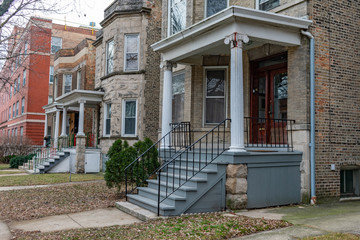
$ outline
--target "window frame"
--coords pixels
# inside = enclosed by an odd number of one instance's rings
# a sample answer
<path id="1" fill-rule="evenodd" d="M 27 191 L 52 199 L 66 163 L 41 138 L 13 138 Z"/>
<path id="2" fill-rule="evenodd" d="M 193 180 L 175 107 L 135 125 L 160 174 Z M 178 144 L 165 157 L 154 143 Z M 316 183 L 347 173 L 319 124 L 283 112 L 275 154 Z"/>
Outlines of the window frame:
<path id="1" fill-rule="evenodd" d="M 12 109 L 11 111 L 11 106 L 10 104 L 9 108 L 8 112 L 9 110 L 8 115 L 8 120 L 12 119 L 11 118 Z"/>
<path id="2" fill-rule="evenodd" d="M 21 77 L 20 79 L 20 73 L 17 79 L 17 92 L 21 91 L 20 90 L 21 80 L 20 82 Z"/>
<path id="3" fill-rule="evenodd" d="M 49 69 L 49 84 L 53 84 L 54 82 L 54 66 L 50 66 Z"/>
<path id="4" fill-rule="evenodd" d="M 270 8 L 266 10 L 264 9 L 265 10 L 260 9 L 260 0 L 256 0 L 256 10 L 265 11 L 269 11 L 276 8 L 277 7 L 279 7 L 281 5 L 280 0 L 276 0 L 278 1 L 278 5 L 272 8 Z M 270 1 L 272 0 L 267 0 Z"/>
<path id="5" fill-rule="evenodd" d="M 128 99 L 123 99 L 122 104 L 122 126 L 121 135 L 124 137 L 136 137 L 137 135 L 137 124 L 138 118 L 137 120 L 138 110 L 138 103 L 137 99 L 134 99 L 130 98 Z M 126 103 L 129 102 L 135 102 L 135 127 L 134 134 L 126 134 L 125 131 L 125 121 L 126 107 Z"/>
<path id="6" fill-rule="evenodd" d="M 105 73 L 105 75 L 107 75 L 113 72 L 114 72 L 114 63 L 115 47 L 115 43 L 114 38 L 110 39 L 106 42 L 106 48 L 105 52 L 106 56 Z M 109 45 L 111 42 L 113 46 L 112 51 L 113 49 L 111 61 L 112 65 L 112 68 L 110 72 L 109 69 Z"/>
<path id="7" fill-rule="evenodd" d="M 21 115 L 24 114 L 25 98 L 24 96 L 21 101 Z"/>
<path id="8" fill-rule="evenodd" d="M 26 84 L 26 77 L 27 73 L 26 75 L 26 69 L 24 69 L 23 72 L 23 86 L 27 85 Z"/>
<path id="9" fill-rule="evenodd" d="M 204 13 L 204 18 L 207 18 L 212 16 L 216 14 L 216 13 L 210 16 L 207 16 L 207 11 L 208 1 L 210 0 L 205 0 L 205 2 L 204 6 L 205 4 L 204 8 L 205 6 Z M 229 7 L 229 0 L 225 0 L 227 1 L 227 7 L 225 9 Z M 258 0 L 257 0 L 255 1 L 260 1 Z"/>
<path id="10" fill-rule="evenodd" d="M 112 103 L 110 102 L 105 102 L 103 106 L 104 106 L 104 113 L 103 117 L 104 115 L 103 126 L 103 137 L 110 137 L 111 133 L 111 118 L 112 112 L 111 108 Z M 109 126 L 110 124 L 109 133 L 106 133 L 107 119 L 110 119 Z M 106 106 L 110 105 L 110 118 L 108 118 L 108 107 Z"/>
<path id="11" fill-rule="evenodd" d="M 63 75 L 63 80 L 62 95 L 63 95 L 72 91 L 72 73 L 66 73 L 64 74 Z M 70 89 L 70 91 L 69 92 L 65 92 L 66 84 L 66 76 L 71 76 Z"/>
<path id="12" fill-rule="evenodd" d="M 81 80 L 82 76 L 81 69 L 77 71 L 76 74 L 77 80 L 76 78 L 77 82 L 77 88 L 76 89 L 80 90 L 81 86 Z"/>
<path id="13" fill-rule="evenodd" d="M 13 105 L 13 113 L 12 118 L 15 118 L 15 102 Z"/>
<path id="14" fill-rule="evenodd" d="M 62 38 L 60 37 L 52 36 L 51 39 L 51 44 L 50 53 L 53 54 L 54 54 L 62 48 Z M 57 46 L 59 45 L 54 45 L 53 43 L 53 39 L 56 39 L 54 38 L 59 39 L 60 39 L 60 45 L 58 50 L 57 51 L 53 51 L 53 46 Z"/>
<path id="15" fill-rule="evenodd" d="M 140 52 L 139 54 L 140 46 L 140 34 L 138 33 L 127 33 L 129 34 L 124 34 L 124 72 L 128 72 L 137 71 L 139 70 L 140 60 Z M 130 39 L 129 36 L 137 36 L 137 53 L 136 51 L 137 57 L 137 68 L 135 69 L 127 69 L 127 54 L 135 54 L 135 52 L 127 52 L 127 46 L 128 44 L 127 39 Z"/>
<path id="16" fill-rule="evenodd" d="M 202 126 L 204 127 L 219 124 L 217 123 L 207 123 L 206 120 L 206 110 L 207 90 L 207 79 L 206 71 L 210 69 L 211 70 L 224 70 L 225 75 L 224 78 L 224 98 L 225 116 L 225 120 L 228 115 L 228 94 L 229 88 L 228 90 L 229 72 L 228 74 L 229 67 L 227 66 L 207 66 L 203 68 L 203 82 L 204 80 L 203 89 L 203 119 Z M 209 97 L 212 98 L 216 98 L 214 97 Z"/>
<path id="17" fill-rule="evenodd" d="M 16 104 L 16 118 L 19 114 L 19 101 L 17 101 Z"/>
<path id="18" fill-rule="evenodd" d="M 186 13 L 187 5 L 187 1 L 185 0 L 181 0 L 185 2 L 185 24 L 184 28 L 177 32 L 173 33 L 172 32 L 172 26 L 171 28 L 172 24 L 171 25 L 172 21 L 171 15 L 172 1 L 174 0 L 169 0 L 167 1 L 168 5 L 167 9 L 168 13 L 168 22 L 167 20 L 168 27 L 167 31 L 168 35 L 168 37 L 173 35 L 185 29 L 186 28 L 186 24 L 187 12 Z"/>
<path id="19" fill-rule="evenodd" d="M 20 127 L 20 144 L 22 144 L 23 140 L 23 127 Z"/>

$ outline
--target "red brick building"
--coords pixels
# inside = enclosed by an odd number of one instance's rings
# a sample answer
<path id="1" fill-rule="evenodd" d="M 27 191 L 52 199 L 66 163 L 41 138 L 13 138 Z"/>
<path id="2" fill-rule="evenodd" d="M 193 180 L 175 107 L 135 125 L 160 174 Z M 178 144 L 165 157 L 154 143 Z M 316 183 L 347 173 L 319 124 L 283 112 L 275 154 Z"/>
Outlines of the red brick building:
<path id="1" fill-rule="evenodd" d="M 54 55 L 59 49 L 75 47 L 83 38 L 94 36 L 94 32 L 90 29 L 73 27 L 62 25 L 52 23 L 52 20 L 34 17 L 33 16 L 25 28 L 14 27 L 13 33 L 16 37 L 14 42 L 10 42 L 12 51 L 12 55 L 6 62 L 0 74 L 4 82 L 3 86 L 0 91 L 0 133 L 1 139 L 14 143 L 23 142 L 25 138 L 33 144 L 43 144 L 45 115 L 42 106 L 46 105 L 52 100 L 53 90 L 53 77 Z"/>

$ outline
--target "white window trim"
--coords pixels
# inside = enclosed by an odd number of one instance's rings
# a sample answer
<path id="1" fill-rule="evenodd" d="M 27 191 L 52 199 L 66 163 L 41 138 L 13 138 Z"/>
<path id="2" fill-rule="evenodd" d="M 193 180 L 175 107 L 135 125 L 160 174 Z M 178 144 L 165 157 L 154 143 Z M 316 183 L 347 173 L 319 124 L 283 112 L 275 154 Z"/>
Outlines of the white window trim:
<path id="1" fill-rule="evenodd" d="M 137 99 L 123 99 L 122 104 L 122 123 L 121 136 L 126 137 L 136 137 L 137 135 L 137 130 L 138 126 L 137 128 L 138 116 L 138 103 Z M 136 106 L 135 121 L 135 133 L 133 134 L 125 134 L 125 114 L 126 102 L 130 102 L 128 101 L 135 101 Z"/>
<path id="2" fill-rule="evenodd" d="M 82 76 L 81 69 L 76 72 L 77 74 L 77 89 L 80 90 L 81 84 L 81 80 Z"/>
<path id="3" fill-rule="evenodd" d="M 207 66 L 203 68 L 203 82 L 204 80 L 203 89 L 203 116 L 202 125 L 203 127 L 210 126 L 218 124 L 219 123 L 206 123 L 206 101 L 207 87 L 206 74 L 206 70 L 210 69 L 213 70 L 224 70 L 225 72 L 224 94 L 225 116 L 225 120 L 227 118 L 228 114 L 228 99 L 227 101 L 228 95 L 228 86 L 229 76 L 228 71 L 229 67 L 227 66 Z"/>
<path id="4" fill-rule="evenodd" d="M 49 69 L 49 84 L 53 84 L 54 82 L 54 76 L 55 78 L 54 73 L 54 66 L 50 66 Z M 51 68 L 52 70 L 53 82 L 51 82 L 50 78 L 51 80 Z"/>
<path id="5" fill-rule="evenodd" d="M 106 43 L 105 50 L 105 62 L 106 60 L 105 65 L 105 75 L 107 75 L 113 72 L 114 72 L 114 62 L 113 62 L 113 68 L 111 72 L 108 72 L 108 47 L 110 42 L 113 42 L 113 57 L 112 61 L 115 61 L 114 60 L 115 50 L 114 38 L 111 38 L 113 39 L 109 39 Z"/>
<path id="6" fill-rule="evenodd" d="M 207 18 L 207 6 L 208 0 L 205 0 L 205 4 L 203 5 L 205 5 L 204 14 L 204 18 Z M 227 0 L 227 7 L 226 8 L 230 7 L 229 6 L 229 0 Z M 256 0 L 256 2 L 259 2 L 259 0 Z"/>
<path id="7" fill-rule="evenodd" d="M 65 85 L 66 79 L 66 75 L 70 75 L 71 77 L 70 91 L 69 92 L 73 91 L 72 90 L 72 81 L 73 81 L 72 77 L 72 73 L 64 73 L 63 76 L 63 82 L 62 91 L 62 95 L 66 94 L 65 91 Z"/>
<path id="8" fill-rule="evenodd" d="M 171 12 L 170 7 L 171 9 L 171 4 L 170 4 L 172 0 L 168 0 L 167 2 L 168 6 L 167 5 L 168 17 L 167 25 L 168 23 L 167 35 L 168 37 L 172 35 L 173 35 L 175 34 L 171 34 Z M 187 1 L 185 1 L 185 9 L 187 9 Z M 185 12 L 185 19 L 187 18 L 187 14 Z M 186 26 L 185 27 L 186 29 Z"/>
<path id="9" fill-rule="evenodd" d="M 113 104 L 110 102 L 104 102 L 103 106 L 104 110 L 103 119 L 103 137 L 110 137 L 111 133 L 111 123 L 110 126 L 110 134 L 106 134 L 106 119 L 107 119 L 106 117 L 108 113 L 107 106 L 109 104 Z M 111 122 L 111 115 L 110 117 L 110 124 Z"/>
<path id="10" fill-rule="evenodd" d="M 139 71 L 140 59 L 139 48 L 140 50 L 140 34 L 138 33 L 129 33 L 124 35 L 124 72 L 128 72 Z M 138 41 L 137 47 L 138 61 L 137 68 L 135 69 L 129 69 L 129 71 L 126 67 L 126 63 L 127 45 L 127 36 L 137 36 L 137 43 Z"/>

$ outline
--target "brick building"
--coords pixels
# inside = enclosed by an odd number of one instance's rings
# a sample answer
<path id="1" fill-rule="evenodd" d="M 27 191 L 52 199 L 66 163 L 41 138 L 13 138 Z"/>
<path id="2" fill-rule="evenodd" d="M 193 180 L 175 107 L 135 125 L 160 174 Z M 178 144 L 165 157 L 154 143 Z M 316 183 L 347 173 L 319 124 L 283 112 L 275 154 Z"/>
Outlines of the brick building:
<path id="1" fill-rule="evenodd" d="M 194 145 L 171 157 L 170 164 L 163 165 L 163 183 L 185 180 L 184 184 L 200 181 L 201 176 L 197 174 L 197 180 L 189 179 L 179 171 L 177 176 L 170 176 L 168 168 L 178 169 L 177 165 L 188 167 L 188 160 L 198 163 L 203 158 L 209 159 L 226 177 L 196 190 L 200 195 L 183 199 L 187 205 L 172 199 L 165 190 L 158 196 L 150 196 L 154 183 L 146 189 L 139 189 L 139 195 L 127 197 L 130 201 L 152 210 L 157 209 L 163 215 L 176 215 L 184 212 L 211 211 L 222 209 L 226 206 L 232 208 L 254 208 L 303 202 L 315 202 L 317 197 L 360 197 L 359 120 L 359 45 L 358 37 L 360 29 L 358 22 L 360 10 L 357 1 L 258 0 L 240 1 L 236 0 L 171 0 L 162 2 L 162 40 L 152 45 L 153 50 L 162 54 L 161 95 L 161 134 L 165 140 L 168 133 L 173 133 L 169 124 L 176 118 L 190 123 L 193 131 Z M 208 199 L 219 197 L 217 205 Z M 150 204 L 157 197 L 162 201 Z M 177 189 L 173 194 L 180 195 L 181 190 Z M 205 194 L 203 188 L 210 189 Z"/>
<path id="2" fill-rule="evenodd" d="M 98 34 L 94 45 L 96 49 L 96 66 L 95 89 L 104 92 L 103 100 L 100 106 L 99 122 L 99 133 L 102 156 L 105 156 L 109 148 L 116 139 L 127 140 L 131 144 L 146 137 L 156 140 L 158 132 L 159 104 L 159 86 L 160 70 L 159 66 L 160 56 L 151 49 L 150 45 L 160 40 L 161 22 L 161 4 L 159 0 L 152 1 L 134 0 L 130 1 L 119 0 L 112 3 L 104 12 L 104 19 L 101 23 L 102 29 Z"/>
<path id="3" fill-rule="evenodd" d="M 52 101 L 53 95 L 53 84 L 54 54 L 61 48 L 66 48 L 73 47 L 87 36 L 92 37 L 94 35 L 91 29 L 71 27 L 52 23 L 52 20 L 35 17 L 32 17 L 27 26 L 23 29 L 16 27 L 13 30 L 18 32 L 17 42 L 13 43 L 18 57 L 12 58 L 6 62 L 0 74 L 9 76 L 9 81 L 1 91 L 1 95 L 2 103 L 0 108 L 1 116 L 1 123 L 0 127 L 3 138 L 10 138 L 13 142 L 20 141 L 24 138 L 28 139 L 32 144 L 42 145 L 44 134 L 45 113 L 42 107 Z M 52 131 L 50 123 L 48 131 Z"/>

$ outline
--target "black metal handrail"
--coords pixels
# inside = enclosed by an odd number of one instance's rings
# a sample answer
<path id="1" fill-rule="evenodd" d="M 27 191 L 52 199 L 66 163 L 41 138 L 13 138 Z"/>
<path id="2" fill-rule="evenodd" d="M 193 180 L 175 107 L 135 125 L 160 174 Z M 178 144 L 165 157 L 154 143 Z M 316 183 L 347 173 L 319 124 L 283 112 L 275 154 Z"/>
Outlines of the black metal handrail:
<path id="1" fill-rule="evenodd" d="M 149 176 L 151 176 L 155 174 L 158 168 L 158 166 L 155 167 L 154 171 L 146 175 L 146 171 L 137 171 L 140 165 L 144 169 L 151 169 L 153 164 L 150 159 L 146 157 L 149 153 L 153 151 L 157 152 L 158 162 L 164 164 L 168 158 L 170 159 L 181 150 L 189 145 L 191 140 L 191 130 L 189 122 L 181 122 L 179 123 L 170 123 L 171 130 L 149 148 L 145 151 L 132 162 L 124 169 L 125 183 L 125 195 L 127 201 L 127 194 L 134 192 L 137 188 L 145 183 Z M 168 149 L 172 149 L 169 152 Z"/>
<path id="2" fill-rule="evenodd" d="M 226 146 L 226 130 L 227 122 L 231 123 L 231 119 L 226 119 L 217 125 L 196 141 L 177 154 L 169 161 L 168 161 L 159 168 L 156 173 L 158 181 L 158 199 L 157 214 L 160 215 L 160 203 L 167 199 L 172 194 L 186 183 L 211 163 L 219 156 L 228 149 Z M 165 176 L 165 189 L 161 197 L 161 176 L 162 172 Z M 182 171 L 186 171 L 184 175 L 181 174 Z M 175 178 L 177 172 L 178 180 Z M 175 169 L 176 164 L 179 168 Z M 177 184 L 174 182 L 177 181 Z"/>
<path id="3" fill-rule="evenodd" d="M 244 126 L 245 132 L 245 136 L 246 142 L 245 147 L 250 148 L 285 148 L 289 151 L 293 151 L 293 138 L 292 134 L 293 130 L 293 125 L 295 122 L 295 120 L 283 119 L 261 118 L 253 117 L 244 117 L 245 122 Z"/>

